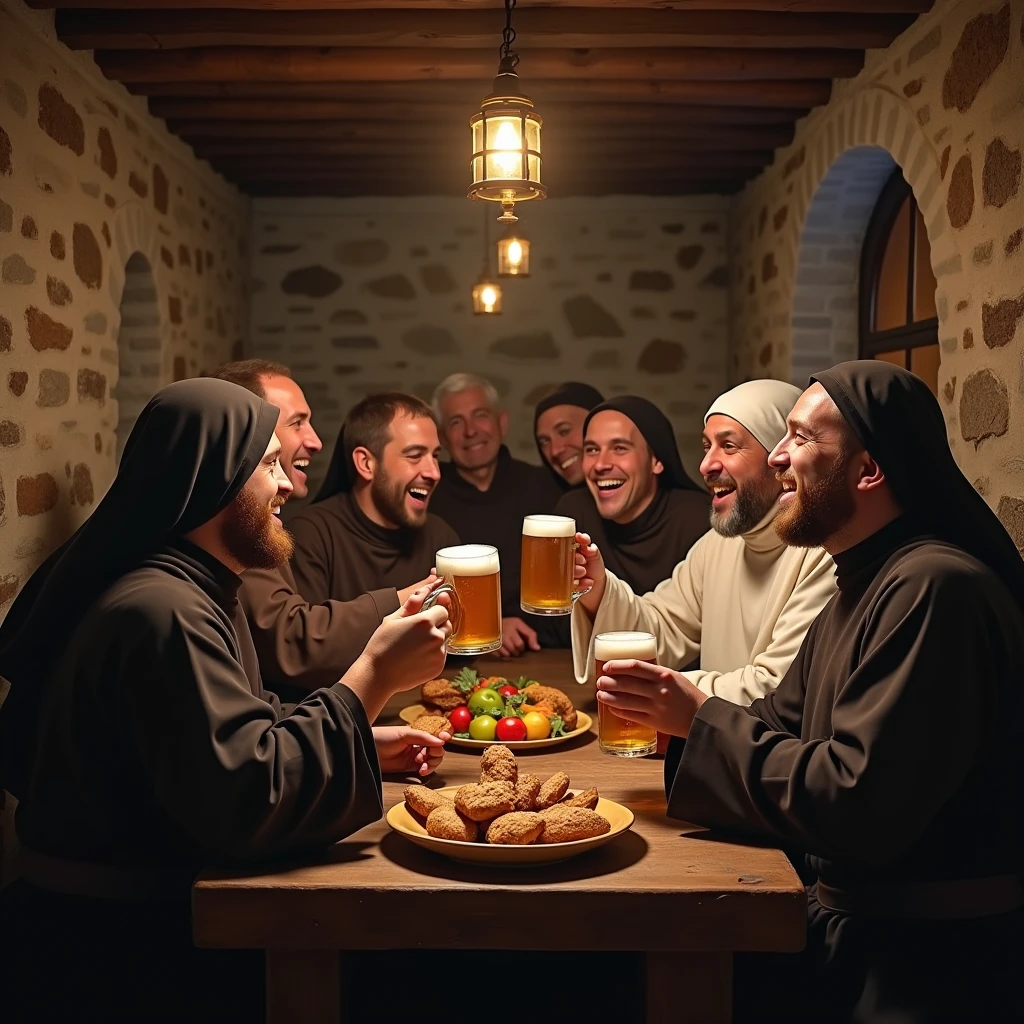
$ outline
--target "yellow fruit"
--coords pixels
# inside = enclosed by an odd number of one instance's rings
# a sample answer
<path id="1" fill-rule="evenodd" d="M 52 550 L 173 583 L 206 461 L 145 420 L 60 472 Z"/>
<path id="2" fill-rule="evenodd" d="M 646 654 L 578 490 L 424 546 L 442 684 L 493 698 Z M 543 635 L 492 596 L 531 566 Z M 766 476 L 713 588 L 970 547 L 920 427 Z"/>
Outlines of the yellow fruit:
<path id="1" fill-rule="evenodd" d="M 550 735 L 551 729 L 551 725 L 549 720 L 546 716 L 539 712 L 527 712 L 522 719 L 527 731 L 527 740 L 534 740 L 545 739 Z"/>

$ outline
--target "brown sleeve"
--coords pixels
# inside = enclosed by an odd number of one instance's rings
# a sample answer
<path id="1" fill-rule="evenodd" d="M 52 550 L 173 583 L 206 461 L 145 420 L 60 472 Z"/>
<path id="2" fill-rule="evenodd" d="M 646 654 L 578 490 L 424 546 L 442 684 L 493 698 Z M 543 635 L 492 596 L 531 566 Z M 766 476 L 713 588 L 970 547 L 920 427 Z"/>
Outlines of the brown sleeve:
<path id="1" fill-rule="evenodd" d="M 348 602 L 329 601 L 310 605 L 298 594 L 290 579 L 291 573 L 286 566 L 277 570 L 249 570 L 244 575 L 239 597 L 246 614 L 263 677 L 270 687 L 301 687 L 306 693 L 334 683 L 350 668 L 385 615 L 399 609 L 397 592 L 392 588 L 373 591 Z"/>
<path id="2" fill-rule="evenodd" d="M 312 605 L 324 603 L 331 599 L 331 547 L 326 528 L 322 521 L 305 518 L 301 515 L 292 518 L 287 527 L 294 538 L 294 550 L 290 563 L 290 568 L 295 584 L 296 591 Z"/>
<path id="3" fill-rule="evenodd" d="M 271 703 L 254 695 L 239 659 L 236 639 L 208 608 L 175 608 L 164 622 L 151 626 L 153 635 L 143 635 L 126 655 L 117 679 L 119 716 L 152 793 L 166 815 L 211 859 L 262 859 L 329 845 L 380 817 L 382 810 L 380 771 L 370 726 L 360 701 L 342 683 L 320 690 L 283 718 Z"/>
<path id="4" fill-rule="evenodd" d="M 811 636 L 775 693 L 745 709 L 713 696 L 703 704 L 693 723 L 676 777 L 668 812 L 675 818 L 756 835 L 830 859 L 856 858 L 867 863 L 890 861 L 912 845 L 941 807 L 962 784 L 977 758 L 987 707 L 994 706 L 993 684 L 1004 670 L 995 654 L 1002 647 L 989 621 L 1000 621 L 981 588 L 952 574 L 943 579 L 897 579 L 875 602 L 864 622 L 857 667 L 840 688 L 833 706 L 831 736 L 801 740 L 798 709 L 826 660 L 821 651 L 811 672 Z M 956 743 L 950 743 L 951 713 L 955 718 Z"/>

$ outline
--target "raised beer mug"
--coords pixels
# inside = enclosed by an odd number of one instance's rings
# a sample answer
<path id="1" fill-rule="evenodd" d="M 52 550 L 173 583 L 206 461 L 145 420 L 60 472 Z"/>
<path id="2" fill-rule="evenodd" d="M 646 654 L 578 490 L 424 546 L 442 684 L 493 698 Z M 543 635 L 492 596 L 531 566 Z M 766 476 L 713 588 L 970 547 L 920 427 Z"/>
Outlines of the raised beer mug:
<path id="1" fill-rule="evenodd" d="M 657 749 L 658 735 L 655 729 L 619 717 L 598 699 L 599 746 L 603 752 L 619 757 L 637 757 L 654 753 Z M 654 634 L 638 631 L 612 631 L 598 634 L 594 639 L 594 651 L 596 678 L 602 674 L 602 667 L 608 661 L 633 659 L 657 665 L 657 642 Z"/>
<path id="2" fill-rule="evenodd" d="M 573 518 L 553 515 L 528 515 L 523 520 L 521 559 L 521 607 L 523 611 L 539 615 L 571 615 L 574 600 L 586 592 L 575 589 L 574 562 L 576 524 Z"/>
<path id="3" fill-rule="evenodd" d="M 433 607 L 442 593 L 450 594 L 452 631 L 447 641 L 447 652 L 458 655 L 476 655 L 497 651 L 502 645 L 499 554 L 492 545 L 465 544 L 443 548 L 437 551 L 435 558 L 435 571 L 444 581 L 432 591 L 424 602 L 423 608 Z"/>

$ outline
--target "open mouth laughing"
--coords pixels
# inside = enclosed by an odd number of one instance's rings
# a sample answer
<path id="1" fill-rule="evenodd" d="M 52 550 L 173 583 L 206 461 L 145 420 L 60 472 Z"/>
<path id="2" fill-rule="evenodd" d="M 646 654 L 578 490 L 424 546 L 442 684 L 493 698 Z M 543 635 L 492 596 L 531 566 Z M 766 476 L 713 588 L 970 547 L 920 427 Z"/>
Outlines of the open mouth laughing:
<path id="1" fill-rule="evenodd" d="M 779 477 L 779 482 L 781 483 L 783 490 L 779 498 L 779 504 L 784 505 L 793 499 L 796 493 L 797 487 L 795 479 L 787 476 Z"/>
<path id="2" fill-rule="evenodd" d="M 412 507 L 417 510 L 426 510 L 431 492 L 433 488 L 422 484 L 408 486 L 407 491 Z"/>
<path id="3" fill-rule="evenodd" d="M 735 493 L 736 489 L 736 485 L 730 482 L 715 481 L 713 482 L 705 480 L 712 496 L 712 504 L 715 509 L 723 507 L 728 501 L 729 497 Z"/>
<path id="4" fill-rule="evenodd" d="M 600 498 L 609 498 L 626 483 L 626 478 L 600 478 L 595 481 L 598 491 Z"/>

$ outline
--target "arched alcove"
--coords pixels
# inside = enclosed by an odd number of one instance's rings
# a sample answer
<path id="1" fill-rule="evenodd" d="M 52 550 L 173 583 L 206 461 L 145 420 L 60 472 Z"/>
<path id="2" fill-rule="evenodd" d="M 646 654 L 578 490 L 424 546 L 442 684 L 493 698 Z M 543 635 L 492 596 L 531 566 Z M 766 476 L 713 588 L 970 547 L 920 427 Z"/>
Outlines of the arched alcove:
<path id="1" fill-rule="evenodd" d="M 838 155 L 812 196 L 800 235 L 792 305 L 792 358 L 789 379 L 798 386 L 805 387 L 809 374 L 842 361 L 858 358 L 858 316 L 861 254 L 865 235 L 879 196 L 897 165 L 892 156 L 881 146 L 857 146 Z"/>
<path id="2" fill-rule="evenodd" d="M 124 286 L 120 303 L 120 327 L 118 335 L 119 375 L 113 394 L 118 403 L 118 421 L 116 431 L 116 453 L 119 462 L 126 440 L 137 418 L 148 401 L 161 385 L 162 357 L 161 319 L 159 297 L 150 262 L 142 253 L 135 251 L 126 262 L 124 274 Z"/>

